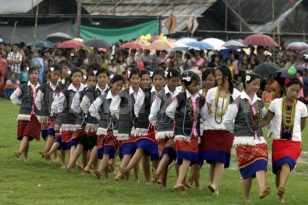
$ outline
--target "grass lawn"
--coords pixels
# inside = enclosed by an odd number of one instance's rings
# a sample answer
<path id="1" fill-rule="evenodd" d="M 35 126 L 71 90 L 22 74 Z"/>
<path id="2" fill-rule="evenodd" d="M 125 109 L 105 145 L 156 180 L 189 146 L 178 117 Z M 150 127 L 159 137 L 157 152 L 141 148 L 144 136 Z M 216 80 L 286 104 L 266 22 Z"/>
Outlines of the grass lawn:
<path id="1" fill-rule="evenodd" d="M 43 141 L 35 142 L 31 142 L 29 156 L 30 160 L 30 164 L 26 164 L 21 160 L 16 159 L 13 154 L 19 146 L 19 142 L 16 139 L 16 119 L 18 107 L 5 100 L 0 100 L 0 200 L 0 205 L 26 205 L 30 204 L 35 205 L 62 205 L 89 204 L 93 205 L 100 204 L 155 204 L 159 205 L 186 204 L 201 205 L 228 204 L 232 205 L 239 204 L 243 204 L 242 199 L 242 189 L 240 176 L 235 159 L 233 155 L 231 168 L 225 171 L 220 188 L 220 197 L 215 197 L 211 195 L 207 189 L 208 181 L 208 165 L 204 165 L 202 169 L 201 181 L 202 191 L 190 189 L 188 195 L 184 196 L 180 195 L 172 189 L 176 179 L 174 169 L 170 172 L 168 180 L 168 188 L 162 191 L 158 185 L 145 185 L 143 179 L 139 185 L 132 178 L 127 182 L 115 182 L 112 175 L 107 179 L 97 180 L 95 176 L 91 175 L 84 176 L 77 170 L 71 173 L 61 170 L 59 164 L 55 163 L 49 164 L 39 156 L 38 151 L 43 145 Z M 286 189 L 286 194 L 287 204 L 307 204 L 308 198 L 308 154 L 304 152 L 296 169 L 290 176 Z M 251 195 L 252 204 L 269 205 L 278 204 L 278 199 L 275 188 L 274 181 L 274 176 L 271 172 L 271 163 L 269 163 L 269 171 L 267 175 L 267 181 L 273 190 L 272 194 L 264 200 L 259 200 L 256 181 L 254 181 L 253 187 Z M 307 151 L 308 147 L 308 141 L 304 138 L 308 137 L 308 128 L 303 134 L 304 143 L 303 146 L 303 151 Z M 139 175 L 143 177 L 142 170 Z"/>

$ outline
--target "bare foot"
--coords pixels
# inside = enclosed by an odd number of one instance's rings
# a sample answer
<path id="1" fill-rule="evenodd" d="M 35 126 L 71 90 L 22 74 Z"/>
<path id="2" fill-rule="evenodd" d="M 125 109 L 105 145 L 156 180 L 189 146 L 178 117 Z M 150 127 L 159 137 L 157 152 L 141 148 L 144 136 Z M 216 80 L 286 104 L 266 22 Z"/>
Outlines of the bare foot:
<path id="1" fill-rule="evenodd" d="M 283 187 L 279 187 L 277 193 L 277 194 L 279 197 L 279 199 L 280 203 L 284 204 L 285 202 L 285 196 L 284 198 L 285 188 Z"/>
<path id="2" fill-rule="evenodd" d="M 244 203 L 246 204 L 250 204 L 251 202 L 252 201 L 248 198 L 249 199 L 244 199 Z"/>
<path id="3" fill-rule="evenodd" d="M 59 168 L 65 170 L 67 168 L 65 167 L 67 166 L 63 165 Z"/>
<path id="4" fill-rule="evenodd" d="M 45 153 L 41 150 L 37 152 L 42 156 L 40 157 L 44 158 L 45 154 Z"/>
<path id="5" fill-rule="evenodd" d="M 101 172 L 97 170 L 95 170 L 93 171 L 97 178 L 98 179 L 102 178 L 101 177 Z"/>
<path id="6" fill-rule="evenodd" d="M 216 187 L 213 185 L 209 185 L 208 188 L 213 194 L 216 190 Z"/>
<path id="7" fill-rule="evenodd" d="M 271 193 L 271 188 L 270 187 L 266 187 L 259 195 L 259 198 L 262 199 L 263 199 Z"/>
<path id="8" fill-rule="evenodd" d="M 115 181 L 123 180 L 124 178 L 124 177 L 121 172 L 118 172 L 114 179 L 115 179 Z"/>
<path id="9" fill-rule="evenodd" d="M 21 155 L 21 153 L 17 151 L 14 153 L 16 158 L 19 158 Z"/>

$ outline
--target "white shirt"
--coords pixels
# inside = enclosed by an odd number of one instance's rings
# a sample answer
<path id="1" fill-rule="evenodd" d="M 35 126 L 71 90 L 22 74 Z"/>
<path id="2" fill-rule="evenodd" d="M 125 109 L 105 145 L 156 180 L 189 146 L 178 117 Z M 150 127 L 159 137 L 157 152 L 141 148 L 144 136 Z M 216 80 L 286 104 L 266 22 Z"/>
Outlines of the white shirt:
<path id="1" fill-rule="evenodd" d="M 150 114 L 149 116 L 149 120 L 151 123 L 151 124 L 155 125 L 156 123 L 157 118 L 157 114 L 161 108 L 160 109 L 161 103 L 161 99 L 160 97 L 156 95 L 154 100 L 151 106 Z M 171 92 L 167 85 L 164 87 L 164 91 L 165 95 L 170 94 L 171 98 L 173 99 L 179 94 L 180 90 L 176 88 L 173 93 L 172 90 Z"/>
<path id="2" fill-rule="evenodd" d="M 101 97 L 98 97 L 91 105 L 89 108 L 89 111 L 90 115 L 98 120 L 100 120 L 101 116 L 99 114 L 100 109 L 102 104 L 102 100 Z M 115 97 L 119 96 L 117 95 L 113 96 L 111 90 L 109 90 L 107 94 L 106 99 L 111 99 L 112 101 Z"/>
<path id="3" fill-rule="evenodd" d="M 207 115 L 204 120 L 203 125 L 202 127 L 206 130 L 226 130 L 226 129 L 223 123 L 225 117 L 226 113 L 222 116 L 222 123 L 220 124 L 218 124 L 215 120 L 215 98 L 218 87 L 214 87 L 214 88 L 209 89 L 206 96 L 206 102 L 208 105 L 203 106 L 207 109 L 206 115 Z M 219 97 L 218 102 L 218 110 L 221 111 L 223 110 L 222 105 L 227 103 L 227 99 Z M 234 101 L 239 95 L 240 97 L 241 93 L 241 92 L 236 89 L 233 89 L 232 97 Z M 216 116 L 217 120 L 220 121 L 220 117 Z M 211 107 L 208 107 L 209 104 Z"/>
<path id="4" fill-rule="evenodd" d="M 38 90 L 35 100 L 35 104 L 38 110 L 41 110 L 42 108 L 42 102 L 44 97 L 44 93 L 40 90 Z M 48 82 L 48 86 L 53 90 L 53 92 L 55 92 L 56 88 L 58 84 L 54 85 L 50 82 Z M 53 94 L 53 100 L 55 97 L 55 93 L 54 93 Z"/>
<path id="5" fill-rule="evenodd" d="M 54 100 L 51 106 L 51 109 L 52 113 L 59 113 L 63 112 L 64 108 L 64 104 L 66 103 L 66 99 L 64 93 L 62 92 L 58 95 L 56 95 Z M 76 95 L 75 93 L 74 99 L 73 97 L 71 108 L 74 112 L 78 113 L 78 110 L 80 113 L 80 106 L 79 108 L 80 102 L 80 96 L 79 98 L 77 97 L 75 98 Z M 77 93 L 83 91 L 86 87 L 85 85 L 81 84 L 78 90 L 72 83 L 71 83 L 67 89 L 68 90 L 72 90 L 76 92 Z M 75 99 L 75 101 L 73 100 Z"/>
<path id="6" fill-rule="evenodd" d="M 21 101 L 20 97 L 22 93 L 21 89 L 19 88 L 21 87 L 17 87 L 16 89 L 10 97 L 11 102 L 14 104 L 19 106 L 20 104 L 21 106 Z M 36 86 L 33 85 L 33 83 L 32 85 L 30 81 L 28 81 L 27 86 L 31 86 L 32 90 L 33 88 L 36 94 L 36 91 L 40 85 L 39 84 L 38 82 Z"/>
<path id="7" fill-rule="evenodd" d="M 135 92 L 134 91 L 130 85 L 129 91 L 129 95 L 131 95 L 133 94 L 135 100 L 134 109 L 134 113 L 138 118 L 138 115 L 144 100 L 144 93 L 140 87 L 137 93 Z M 110 105 L 110 109 L 111 115 L 115 116 L 118 118 L 119 111 L 119 107 L 121 102 L 121 99 L 119 95 L 117 95 L 117 96 L 113 98 L 111 103 Z"/>
<path id="8" fill-rule="evenodd" d="M 82 98 L 81 104 L 80 102 L 80 107 L 83 112 L 83 113 L 87 114 L 89 110 L 90 105 L 91 107 L 91 102 L 90 98 L 86 95 Z M 103 90 L 97 85 L 96 84 L 95 90 L 99 90 L 102 96 L 107 90 L 108 89 L 110 88 L 106 85 L 104 89 Z M 74 95 L 77 96 L 78 98 L 78 95 Z"/>
<path id="9" fill-rule="evenodd" d="M 272 101 L 269 107 L 269 111 L 273 113 L 275 115 L 270 126 L 271 134 L 274 140 L 275 139 L 280 139 L 281 128 L 282 120 L 282 98 L 279 98 Z M 307 108 L 305 104 L 300 101 L 297 101 L 295 113 L 295 116 L 293 128 L 293 133 L 292 140 L 295 141 L 300 141 L 302 140 L 301 131 L 301 119 L 307 117 Z"/>

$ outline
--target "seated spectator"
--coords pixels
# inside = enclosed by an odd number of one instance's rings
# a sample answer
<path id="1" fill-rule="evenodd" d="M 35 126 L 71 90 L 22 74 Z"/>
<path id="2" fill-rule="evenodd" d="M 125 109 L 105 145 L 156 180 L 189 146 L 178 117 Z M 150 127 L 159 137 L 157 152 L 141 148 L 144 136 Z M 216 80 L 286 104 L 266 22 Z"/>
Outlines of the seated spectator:
<path id="1" fill-rule="evenodd" d="M 10 77 L 6 82 L 5 87 L 4 86 L 5 91 L 6 95 L 5 93 L 7 99 L 10 100 L 10 97 L 17 87 L 20 86 L 20 81 L 16 78 L 16 74 L 13 72 L 11 72 Z"/>

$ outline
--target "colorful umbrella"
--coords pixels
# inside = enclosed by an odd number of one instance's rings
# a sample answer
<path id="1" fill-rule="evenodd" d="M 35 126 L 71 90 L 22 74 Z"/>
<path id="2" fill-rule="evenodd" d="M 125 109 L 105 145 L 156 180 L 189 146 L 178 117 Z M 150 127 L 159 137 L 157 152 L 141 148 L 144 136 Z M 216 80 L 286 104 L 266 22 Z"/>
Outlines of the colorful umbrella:
<path id="1" fill-rule="evenodd" d="M 107 49 L 112 47 L 111 44 L 110 45 L 107 41 L 99 39 L 93 39 L 95 38 L 87 40 L 84 42 L 84 46 L 85 45 L 89 47 L 98 48 L 105 48 Z"/>
<path id="2" fill-rule="evenodd" d="M 46 38 L 46 40 L 51 41 L 49 42 L 57 43 L 69 40 L 71 40 L 74 38 L 68 34 L 60 32 L 56 32 L 58 33 L 53 33 L 48 35 Z"/>
<path id="3" fill-rule="evenodd" d="M 155 50 L 167 50 L 172 48 L 173 47 L 172 43 L 166 40 L 157 40 L 155 41 L 148 46 L 148 49 Z"/>
<path id="4" fill-rule="evenodd" d="M 202 42 L 209 44 L 212 48 L 210 49 L 215 50 L 220 50 L 223 46 L 225 43 L 225 41 L 215 38 L 205 38 L 207 39 L 203 39 Z"/>
<path id="5" fill-rule="evenodd" d="M 58 44 L 57 47 L 58 48 L 83 48 L 84 46 L 81 42 L 73 40 L 67 40 L 69 41 L 65 41 L 63 42 Z"/>
<path id="6" fill-rule="evenodd" d="M 221 46 L 224 47 L 228 49 L 232 49 L 241 48 L 248 47 L 239 41 L 237 40 L 229 40 L 225 42 L 226 43 Z"/>
<path id="7" fill-rule="evenodd" d="M 212 50 L 214 49 L 213 45 L 211 45 L 205 42 L 201 41 L 197 41 L 195 42 L 191 42 L 187 44 L 188 46 L 202 49 Z"/>
<path id="8" fill-rule="evenodd" d="M 307 44 L 304 42 L 292 42 L 288 44 L 287 49 L 292 50 L 298 51 L 302 51 L 308 49 L 308 44 Z"/>
<path id="9" fill-rule="evenodd" d="M 135 49 L 140 49 L 144 50 L 148 48 L 147 47 L 146 45 L 136 41 L 131 41 L 133 42 L 128 42 L 121 45 L 122 48 Z"/>
<path id="10" fill-rule="evenodd" d="M 55 48 L 55 45 L 52 43 L 48 41 L 44 40 L 36 40 L 38 41 L 34 41 L 27 44 L 27 46 L 37 48 Z"/>
<path id="11" fill-rule="evenodd" d="M 251 35 L 247 37 L 243 40 L 243 44 L 248 45 L 265 46 L 275 46 L 277 45 L 272 37 L 271 37 L 267 35 L 259 34 L 254 34 L 256 35 Z"/>

